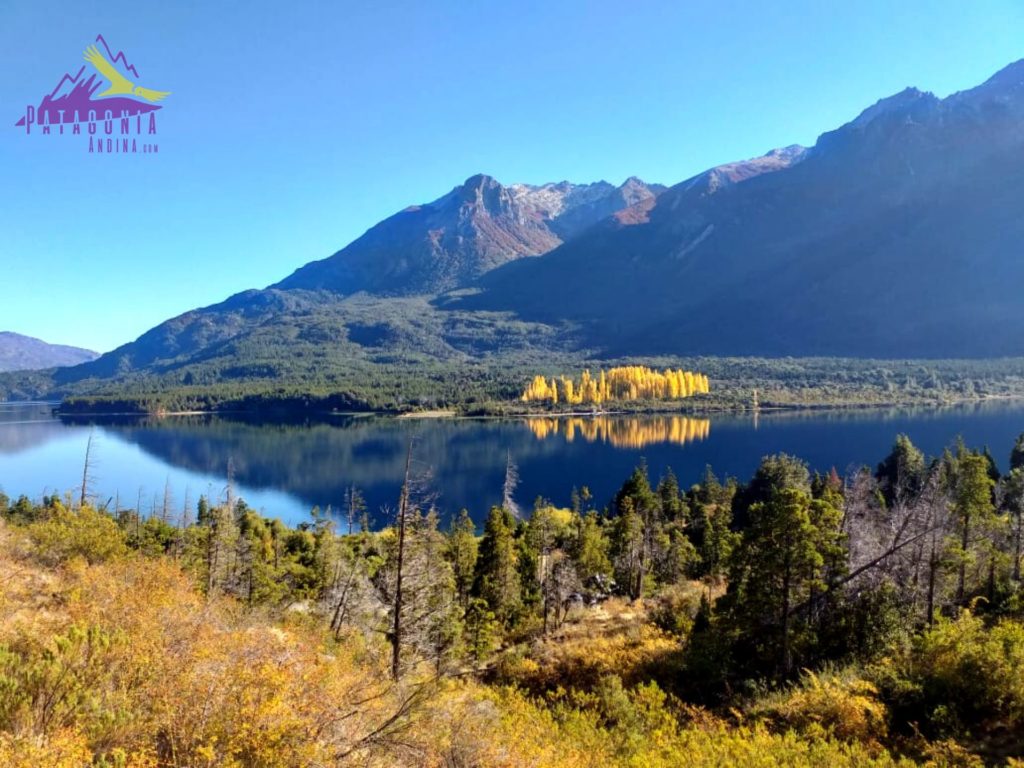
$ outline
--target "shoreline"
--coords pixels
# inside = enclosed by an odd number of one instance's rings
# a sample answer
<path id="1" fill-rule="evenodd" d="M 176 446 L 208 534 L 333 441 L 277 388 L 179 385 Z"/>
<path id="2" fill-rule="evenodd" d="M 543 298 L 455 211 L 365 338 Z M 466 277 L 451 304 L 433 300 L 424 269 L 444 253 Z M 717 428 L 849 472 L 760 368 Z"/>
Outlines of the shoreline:
<path id="1" fill-rule="evenodd" d="M 105 411 L 101 409 L 62 410 L 60 401 L 3 401 L 0 405 L 13 406 L 49 405 L 56 416 L 72 418 L 79 417 L 158 418 L 192 416 L 247 415 L 254 417 L 291 416 L 390 418 L 401 420 L 464 419 L 502 419 L 583 418 L 617 416 L 664 416 L 673 415 L 699 417 L 711 414 L 757 414 L 798 411 L 822 411 L 865 410 L 881 408 L 941 408 L 993 402 L 1024 401 L 1024 394 L 998 394 L 954 399 L 938 402 L 887 401 L 873 402 L 791 403 L 763 404 L 754 409 L 748 404 L 690 404 L 680 407 L 661 407 L 650 405 L 643 407 L 594 411 L 590 410 L 553 411 L 529 410 L 487 413 L 465 413 L 456 408 L 400 412 L 389 410 L 367 411 L 341 411 L 306 409 L 282 409 L 271 406 L 265 409 L 220 408 L 207 410 L 159 411 Z"/>

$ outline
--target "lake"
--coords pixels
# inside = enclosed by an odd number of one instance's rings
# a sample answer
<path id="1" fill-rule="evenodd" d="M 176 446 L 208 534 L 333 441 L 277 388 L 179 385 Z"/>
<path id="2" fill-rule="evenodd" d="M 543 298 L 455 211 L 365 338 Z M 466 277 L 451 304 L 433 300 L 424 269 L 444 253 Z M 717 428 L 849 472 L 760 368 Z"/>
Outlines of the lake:
<path id="1" fill-rule="evenodd" d="M 0 404 L 0 487 L 10 496 L 79 492 L 87 441 L 94 436 L 91 490 L 99 504 L 141 507 L 144 513 L 167 506 L 179 515 L 187 498 L 192 508 L 201 493 L 219 499 L 225 492 L 230 462 L 235 493 L 264 514 L 294 524 L 307 519 L 312 506 L 340 508 L 347 488 L 354 484 L 365 496 L 375 525 L 383 525 L 398 499 L 408 441 L 412 438 L 417 468 L 430 471 L 437 506 L 445 518 L 465 506 L 479 524 L 490 505 L 499 502 L 508 456 L 517 464 L 520 478 L 515 500 L 528 510 L 537 496 L 567 506 L 573 487 L 589 487 L 598 506 L 604 506 L 639 461 L 645 458 L 654 479 L 671 466 L 685 488 L 699 480 L 708 464 L 720 475 L 748 479 L 763 455 L 780 452 L 795 454 L 823 473 L 834 467 L 842 474 L 861 464 L 875 465 L 886 455 L 897 433 L 906 433 L 928 455 L 937 455 L 960 435 L 971 446 L 989 446 L 1003 469 L 1016 436 L 1024 431 L 1024 402 L 995 402 L 944 408 L 791 411 L 693 416 L 615 416 L 513 420 L 430 419 L 408 420 L 380 417 L 332 416 L 297 423 L 222 416 L 57 418 L 46 404 Z"/>

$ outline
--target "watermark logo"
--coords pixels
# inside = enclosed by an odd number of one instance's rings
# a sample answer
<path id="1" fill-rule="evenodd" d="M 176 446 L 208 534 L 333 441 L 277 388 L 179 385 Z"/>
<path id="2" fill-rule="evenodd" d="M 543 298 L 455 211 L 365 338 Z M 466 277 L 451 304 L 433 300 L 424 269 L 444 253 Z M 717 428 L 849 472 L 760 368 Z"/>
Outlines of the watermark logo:
<path id="1" fill-rule="evenodd" d="M 74 76 L 66 72 L 51 92 L 43 97 L 39 105 L 27 105 L 24 114 L 15 125 L 24 129 L 27 135 L 71 135 L 89 139 L 85 149 L 91 154 L 157 154 L 157 114 L 170 91 L 153 88 L 150 83 L 142 81 L 136 67 L 128 61 L 123 50 L 113 54 L 103 35 L 98 35 L 94 43 L 84 50 L 84 62 Z"/>

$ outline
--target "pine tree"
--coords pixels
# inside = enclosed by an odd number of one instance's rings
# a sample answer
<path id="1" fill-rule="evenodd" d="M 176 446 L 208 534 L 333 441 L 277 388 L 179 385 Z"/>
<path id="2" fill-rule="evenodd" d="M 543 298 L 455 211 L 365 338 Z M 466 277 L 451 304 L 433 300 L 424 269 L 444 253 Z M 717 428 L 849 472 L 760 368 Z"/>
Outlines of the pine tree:
<path id="1" fill-rule="evenodd" d="M 628 593 L 633 600 L 640 598 L 644 592 L 646 575 L 651 571 L 655 557 L 655 544 L 658 539 L 663 521 L 659 498 L 650 487 L 646 464 L 642 461 L 614 498 L 614 506 L 620 517 L 613 530 L 612 546 L 614 558 L 620 579 L 627 584 Z"/>
<path id="2" fill-rule="evenodd" d="M 901 434 L 897 437 L 889 456 L 878 465 L 876 476 L 887 505 L 891 507 L 895 503 L 914 497 L 919 493 L 924 480 L 926 470 L 924 454 L 915 447 L 906 435 Z"/>
<path id="3" fill-rule="evenodd" d="M 596 577 L 609 577 L 614 570 L 608 555 L 610 543 L 601 525 L 600 520 L 596 512 L 590 510 L 579 519 L 577 536 L 573 549 L 573 556 L 578 574 L 585 584 Z"/>
<path id="4" fill-rule="evenodd" d="M 680 522 L 684 527 L 687 523 L 688 512 L 685 501 L 680 492 L 678 481 L 672 469 L 668 468 L 658 484 L 656 491 L 659 499 L 662 515 L 667 522 Z"/>
<path id="5" fill-rule="evenodd" d="M 1011 453 L 1009 461 L 1010 470 L 1019 469 L 1024 469 L 1024 432 L 1017 439 Z"/>
<path id="6" fill-rule="evenodd" d="M 956 556 L 958 564 L 956 598 L 958 604 L 964 605 L 967 586 L 966 581 L 968 565 L 973 561 L 972 538 L 993 523 L 992 489 L 994 484 L 989 472 L 989 464 L 984 455 L 967 452 L 961 448 L 952 465 L 953 491 L 953 512 L 957 529 Z"/>
<path id="7" fill-rule="evenodd" d="M 521 605 L 521 587 L 519 569 L 519 554 L 514 535 L 516 523 L 510 511 L 498 507 L 491 508 L 479 546 L 472 595 L 483 599 L 501 624 L 507 628 L 512 624 L 518 613 Z"/>
<path id="8" fill-rule="evenodd" d="M 478 544 L 476 536 L 476 528 L 467 510 L 463 509 L 456 520 L 452 522 L 447 542 L 447 556 L 452 568 L 455 582 L 455 588 L 464 611 L 468 606 L 478 554 Z"/>
<path id="9" fill-rule="evenodd" d="M 838 575 L 832 572 L 842 552 L 841 511 L 825 500 L 813 500 L 805 487 L 785 482 L 769 490 L 767 500 L 758 500 L 748 509 L 749 523 L 730 558 L 729 589 L 724 601 L 731 630 L 750 648 L 746 655 L 752 662 L 770 666 L 786 677 L 794 671 L 796 658 L 813 642 L 812 613 L 816 596 L 822 593 Z M 762 466 L 764 477 L 775 475 L 780 466 L 777 460 L 766 459 L 768 466 Z"/>

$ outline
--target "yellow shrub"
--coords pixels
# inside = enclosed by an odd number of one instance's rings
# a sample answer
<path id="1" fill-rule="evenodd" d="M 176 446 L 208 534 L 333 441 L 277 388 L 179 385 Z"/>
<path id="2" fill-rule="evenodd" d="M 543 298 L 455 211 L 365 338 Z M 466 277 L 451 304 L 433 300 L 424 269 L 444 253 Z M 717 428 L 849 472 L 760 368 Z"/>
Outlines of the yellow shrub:
<path id="1" fill-rule="evenodd" d="M 887 733 L 887 709 L 878 697 L 878 690 L 873 684 L 859 677 L 852 670 L 816 672 L 805 671 L 800 681 L 789 689 L 766 696 L 755 703 L 748 711 L 752 718 L 765 721 L 777 730 L 794 729 L 805 732 L 816 728 L 845 741 L 855 741 L 875 747 Z"/>
<path id="2" fill-rule="evenodd" d="M 63 729 L 42 737 L 27 735 L 18 736 L 0 731 L 0 764 L 6 768 L 82 768 L 92 762 L 92 752 L 89 748 L 84 737 L 74 729 Z"/>

